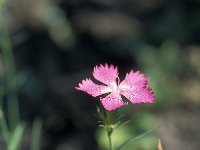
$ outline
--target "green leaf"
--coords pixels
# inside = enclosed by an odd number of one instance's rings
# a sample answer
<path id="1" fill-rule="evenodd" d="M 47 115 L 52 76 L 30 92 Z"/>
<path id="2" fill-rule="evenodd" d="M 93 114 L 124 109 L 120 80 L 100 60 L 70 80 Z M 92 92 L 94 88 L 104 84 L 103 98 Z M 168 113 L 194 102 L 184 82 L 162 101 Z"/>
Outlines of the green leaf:
<path id="1" fill-rule="evenodd" d="M 132 122 L 132 120 L 127 120 L 129 121 L 125 121 L 124 123 L 119 123 L 118 127 L 116 128 L 118 129 Z"/>
<path id="2" fill-rule="evenodd" d="M 22 136 L 25 128 L 25 124 L 24 123 L 20 123 L 20 125 L 19 123 L 13 132 L 11 136 L 11 138 L 9 142 L 8 149 L 9 150 L 17 150 L 19 148 L 21 140 L 22 140 Z"/>
<path id="3" fill-rule="evenodd" d="M 149 134 L 150 134 L 157 130 L 157 128 L 155 129 L 153 129 L 146 132 L 140 135 L 135 137 L 136 136 L 133 136 L 128 139 L 117 148 L 116 150 L 122 150 L 127 144 L 131 142 L 135 142 L 135 141 L 140 139 L 148 135 Z"/>
<path id="4" fill-rule="evenodd" d="M 5 144 L 7 144 L 9 140 L 9 138 L 10 132 L 9 132 L 7 123 L 4 117 L 4 114 L 0 105 L 0 132 L 4 140 Z"/>
<path id="5" fill-rule="evenodd" d="M 40 119 L 35 119 L 33 125 L 32 129 L 31 142 L 31 147 L 30 145 L 31 149 L 32 150 L 40 150 L 41 140 L 42 126 L 42 120 Z"/>

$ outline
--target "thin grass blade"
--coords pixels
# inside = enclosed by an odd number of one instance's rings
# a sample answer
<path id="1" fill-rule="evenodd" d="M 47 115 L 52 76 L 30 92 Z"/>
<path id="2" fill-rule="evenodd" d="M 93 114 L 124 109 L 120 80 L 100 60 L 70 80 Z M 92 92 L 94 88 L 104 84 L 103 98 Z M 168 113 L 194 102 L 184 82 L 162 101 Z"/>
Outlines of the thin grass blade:
<path id="1" fill-rule="evenodd" d="M 158 128 L 154 129 L 153 129 L 146 132 L 140 135 L 135 137 L 136 136 L 133 136 L 128 139 L 117 148 L 116 150 L 122 150 L 128 143 L 137 141 L 138 140 L 156 131 L 157 129 Z"/>
<path id="2" fill-rule="evenodd" d="M 20 123 L 20 125 L 19 123 L 12 134 L 12 136 L 10 140 L 9 141 L 8 150 L 17 150 L 19 148 L 21 140 L 22 140 L 23 132 L 24 134 L 25 124 L 24 123 Z"/>
<path id="3" fill-rule="evenodd" d="M 33 125 L 32 130 L 31 141 L 31 145 L 30 147 L 32 147 L 29 149 L 34 150 L 40 150 L 41 144 L 42 127 L 42 120 L 40 119 L 35 119 Z"/>

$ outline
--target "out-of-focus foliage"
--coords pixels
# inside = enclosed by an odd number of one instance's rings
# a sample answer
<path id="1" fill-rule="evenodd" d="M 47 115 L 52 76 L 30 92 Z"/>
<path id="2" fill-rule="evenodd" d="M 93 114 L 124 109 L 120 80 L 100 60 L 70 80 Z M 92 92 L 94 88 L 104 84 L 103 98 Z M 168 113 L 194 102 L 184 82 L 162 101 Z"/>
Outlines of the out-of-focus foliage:
<path id="1" fill-rule="evenodd" d="M 145 133 L 146 132 L 155 128 L 154 120 L 153 116 L 143 113 L 136 117 L 138 118 L 132 118 L 135 120 L 131 123 L 126 125 L 119 128 L 115 130 L 112 136 L 113 144 L 116 149 L 118 147 L 128 139 L 133 137 L 133 140 L 128 143 L 124 148 L 125 149 L 138 149 L 142 150 L 151 149 L 156 149 L 157 140 L 155 139 L 157 138 L 155 132 L 150 133 L 134 141 L 134 136 L 135 138 L 138 136 Z M 98 128 L 96 135 L 99 142 L 99 146 L 103 146 L 99 148 L 101 149 L 108 149 L 108 140 L 105 138 L 107 133 L 106 134 L 105 129 L 100 128 L 99 130 Z"/>
<path id="2" fill-rule="evenodd" d="M 175 83 L 178 84 L 181 82 L 178 76 L 179 76 L 183 66 L 183 61 L 182 59 L 179 45 L 175 42 L 170 41 L 166 41 L 158 48 L 150 46 L 144 46 L 138 54 L 137 60 L 139 63 L 139 67 L 143 69 L 151 78 L 151 84 L 150 84 L 153 88 L 156 95 L 158 101 L 157 101 L 156 105 L 160 105 L 157 107 L 161 107 L 166 105 L 167 104 L 172 103 L 176 103 L 180 98 L 180 88 L 176 86 L 174 86 Z"/>
<path id="3" fill-rule="evenodd" d="M 92 98 L 74 90 L 80 80 L 91 74 L 92 67 L 98 64 L 107 62 L 119 66 L 120 72 L 125 72 L 131 69 L 140 70 L 150 77 L 150 85 L 153 89 L 157 98 L 156 104 L 150 105 L 129 105 L 119 111 L 124 114 L 126 119 L 133 119 L 133 123 L 116 131 L 116 145 L 120 143 L 117 140 L 128 138 L 132 135 L 136 136 L 154 127 L 161 126 L 158 130 L 158 134 L 161 138 L 162 144 L 164 150 L 178 149 L 188 149 L 199 150 L 199 130 L 198 124 L 200 101 L 200 68 L 199 64 L 200 56 L 200 49 L 199 45 L 200 39 L 200 2 L 196 0 L 137 0 L 60 0 L 36 0 L 32 1 L 22 0 L 8 0 L 4 13 L 0 19 L 0 26 L 3 22 L 7 22 L 12 43 L 17 73 L 16 77 L 17 81 L 17 91 L 19 98 L 22 118 L 27 122 L 27 130 L 30 130 L 34 118 L 38 117 L 42 119 L 44 127 L 41 144 L 43 149 L 54 150 L 72 149 L 74 150 L 103 148 L 107 139 L 102 139 L 102 133 L 97 130 L 97 139 L 94 138 L 98 124 L 97 123 L 95 106 L 98 102 L 98 98 Z M 127 149 L 155 149 L 157 140 L 154 135 L 150 135 L 127 146 Z M 4 72 L 4 68 L 2 64 L 2 55 L 0 55 L 0 78 L 3 78 Z M 25 139 L 23 145 L 25 149 L 29 146 L 29 140 L 25 134 Z M 4 0 L 0 0 L 0 7 Z"/>

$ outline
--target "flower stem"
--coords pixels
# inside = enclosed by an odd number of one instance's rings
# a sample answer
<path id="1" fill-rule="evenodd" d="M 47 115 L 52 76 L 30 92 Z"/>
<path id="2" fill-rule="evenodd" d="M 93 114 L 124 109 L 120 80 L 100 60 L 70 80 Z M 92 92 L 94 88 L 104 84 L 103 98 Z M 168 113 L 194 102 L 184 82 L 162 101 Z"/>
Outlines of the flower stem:
<path id="1" fill-rule="evenodd" d="M 109 150 L 114 150 L 114 147 L 112 143 L 112 137 L 111 139 L 112 134 L 116 128 L 117 124 L 118 124 L 115 119 L 116 111 L 107 111 L 106 109 L 102 109 L 98 107 L 97 108 L 98 115 L 102 123 L 102 125 L 100 126 L 102 126 L 106 129 L 108 138 Z"/>
<path id="2" fill-rule="evenodd" d="M 109 150 L 113 150 L 112 142 L 111 135 L 107 129 L 109 143 Z"/>
<path id="3" fill-rule="evenodd" d="M 107 123 L 106 127 L 108 139 L 109 145 L 109 150 L 113 150 L 112 139 L 111 137 L 114 130 L 115 130 L 114 125 L 115 124 L 114 121 L 114 116 L 115 112 L 112 112 L 106 111 L 106 125 Z"/>

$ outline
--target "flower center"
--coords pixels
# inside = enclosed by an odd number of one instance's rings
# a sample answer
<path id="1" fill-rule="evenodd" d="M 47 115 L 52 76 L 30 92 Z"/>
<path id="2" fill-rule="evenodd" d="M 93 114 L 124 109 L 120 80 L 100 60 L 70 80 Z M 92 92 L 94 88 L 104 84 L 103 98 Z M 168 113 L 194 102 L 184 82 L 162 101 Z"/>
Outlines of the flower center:
<path id="1" fill-rule="evenodd" d="M 113 93 L 120 94 L 119 84 L 119 80 L 118 78 L 117 83 L 115 82 L 111 83 L 109 86 L 111 90 Z"/>
<path id="2" fill-rule="evenodd" d="M 120 91 L 118 85 L 116 85 L 116 86 L 112 88 L 113 93 L 120 94 Z"/>

